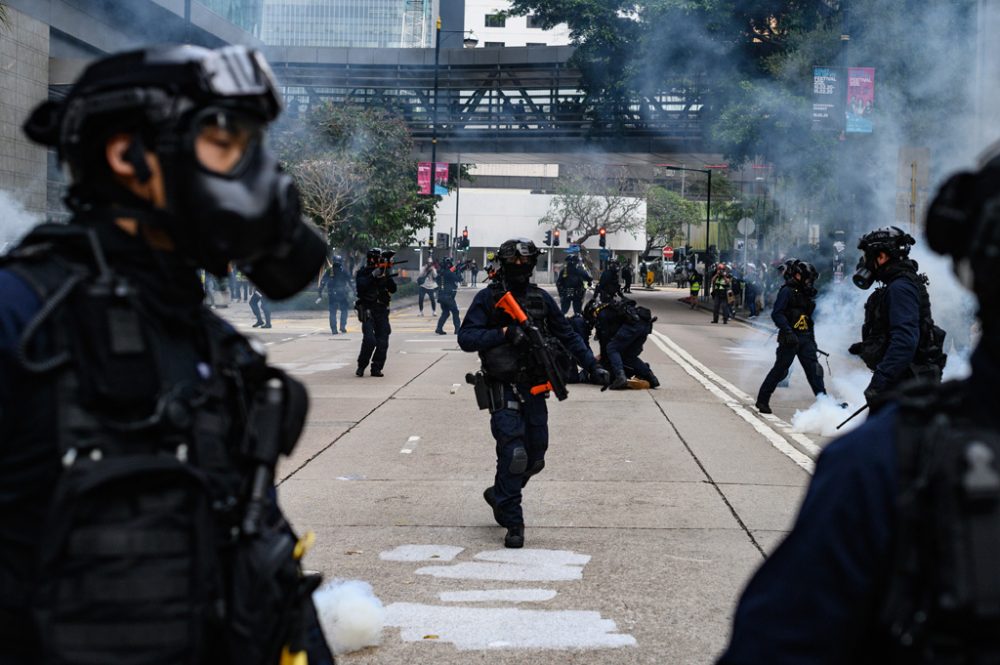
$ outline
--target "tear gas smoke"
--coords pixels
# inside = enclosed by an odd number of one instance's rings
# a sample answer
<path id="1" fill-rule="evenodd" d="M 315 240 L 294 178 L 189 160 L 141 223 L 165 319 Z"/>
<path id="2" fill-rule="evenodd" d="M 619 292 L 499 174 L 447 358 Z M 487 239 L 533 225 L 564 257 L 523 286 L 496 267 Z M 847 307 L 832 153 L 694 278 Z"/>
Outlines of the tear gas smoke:
<path id="1" fill-rule="evenodd" d="M 0 254 L 4 254 L 20 240 L 30 229 L 42 221 L 41 217 L 28 212 L 24 208 L 10 193 L 0 190 Z"/>
<path id="2" fill-rule="evenodd" d="M 334 579 L 323 584 L 313 595 L 323 632 L 336 656 L 379 644 L 386 617 L 385 610 L 380 600 L 376 597 L 370 584 L 363 581 Z"/>

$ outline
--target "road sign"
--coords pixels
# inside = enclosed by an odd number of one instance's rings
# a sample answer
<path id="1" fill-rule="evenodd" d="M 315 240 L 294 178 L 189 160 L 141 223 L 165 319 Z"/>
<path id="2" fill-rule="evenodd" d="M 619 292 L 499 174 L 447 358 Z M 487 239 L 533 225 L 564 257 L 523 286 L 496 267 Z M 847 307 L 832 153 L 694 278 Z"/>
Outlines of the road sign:
<path id="1" fill-rule="evenodd" d="M 673 258 L 674 250 L 670 245 L 663 247 L 662 253 L 665 260 L 670 260 Z"/>
<path id="2" fill-rule="evenodd" d="M 755 225 L 754 220 L 748 217 L 741 218 L 736 226 L 739 233 L 745 236 L 753 234 L 755 229 Z"/>
<path id="3" fill-rule="evenodd" d="M 601 248 L 599 253 L 601 261 L 608 261 L 611 257 L 611 250 L 605 248 Z"/>

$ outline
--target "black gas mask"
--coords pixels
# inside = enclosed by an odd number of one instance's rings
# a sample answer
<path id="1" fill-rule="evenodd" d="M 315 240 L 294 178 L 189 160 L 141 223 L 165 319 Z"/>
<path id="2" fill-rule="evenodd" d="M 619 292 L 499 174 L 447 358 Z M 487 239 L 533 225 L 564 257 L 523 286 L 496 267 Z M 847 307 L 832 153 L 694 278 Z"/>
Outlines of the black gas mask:
<path id="1" fill-rule="evenodd" d="M 93 187 L 86 173 L 93 163 L 94 146 L 85 141 L 88 134 L 104 135 L 126 119 L 132 124 L 121 129 L 135 135 L 125 158 L 133 164 L 140 182 L 150 177 L 144 154 L 152 151 L 159 160 L 165 184 L 166 207 L 158 210 L 147 204 L 140 220 L 161 227 L 174 242 L 178 253 L 217 276 L 223 276 L 232 262 L 270 299 L 287 298 L 306 286 L 321 268 L 326 257 L 325 243 L 316 230 L 302 221 L 300 198 L 291 177 L 282 171 L 275 155 L 263 144 L 266 127 L 279 113 L 282 105 L 269 68 L 261 55 L 240 45 L 213 50 L 189 46 L 165 46 L 111 56 L 89 66 L 63 102 L 46 102 L 35 111 L 25 128 L 30 138 L 55 147 L 74 172 L 76 207 L 122 203 L 143 206 L 133 195 L 108 196 L 105 182 L 103 201 L 87 201 Z"/>
<path id="2" fill-rule="evenodd" d="M 529 283 L 541 252 L 532 240 L 524 238 L 505 241 L 499 248 L 497 255 L 501 262 L 501 269 L 504 280 L 510 287 L 523 288 Z"/>
<path id="3" fill-rule="evenodd" d="M 867 290 L 873 285 L 876 280 L 877 265 L 873 257 L 871 257 L 866 253 L 860 257 L 854 274 L 851 279 L 854 285 L 863 290 Z"/>

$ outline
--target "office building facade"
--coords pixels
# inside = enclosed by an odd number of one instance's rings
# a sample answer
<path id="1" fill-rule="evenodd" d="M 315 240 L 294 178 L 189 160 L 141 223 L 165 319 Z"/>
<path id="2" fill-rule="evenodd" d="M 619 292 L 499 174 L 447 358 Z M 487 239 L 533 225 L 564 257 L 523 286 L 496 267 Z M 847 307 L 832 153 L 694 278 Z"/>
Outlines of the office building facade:
<path id="1" fill-rule="evenodd" d="M 435 21 L 439 11 L 439 0 L 264 0 L 262 40 L 270 46 L 405 48 L 433 46 Z"/>

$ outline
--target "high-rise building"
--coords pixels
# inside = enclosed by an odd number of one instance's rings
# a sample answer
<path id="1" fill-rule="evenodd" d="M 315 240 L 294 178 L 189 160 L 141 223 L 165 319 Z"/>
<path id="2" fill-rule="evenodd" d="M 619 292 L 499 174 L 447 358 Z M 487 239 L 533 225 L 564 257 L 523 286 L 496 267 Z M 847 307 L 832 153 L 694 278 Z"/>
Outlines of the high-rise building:
<path id="1" fill-rule="evenodd" d="M 479 41 L 479 47 L 552 46 L 563 46 L 571 43 L 570 30 L 566 24 L 561 24 L 550 29 L 542 29 L 532 15 L 507 17 L 503 12 L 510 9 L 511 3 L 507 0 L 465 0 L 465 30 L 472 32 Z"/>
<path id="2" fill-rule="evenodd" d="M 431 47 L 434 43 L 434 24 L 438 11 L 439 0 L 264 0 L 262 40 L 268 45 L 283 46 L 367 47 Z"/>
<path id="3" fill-rule="evenodd" d="M 195 0 L 200 4 L 204 5 L 208 9 L 254 36 L 260 37 L 264 0 Z"/>

